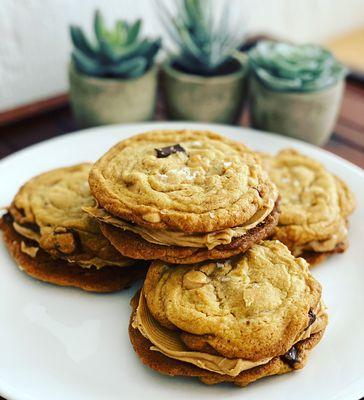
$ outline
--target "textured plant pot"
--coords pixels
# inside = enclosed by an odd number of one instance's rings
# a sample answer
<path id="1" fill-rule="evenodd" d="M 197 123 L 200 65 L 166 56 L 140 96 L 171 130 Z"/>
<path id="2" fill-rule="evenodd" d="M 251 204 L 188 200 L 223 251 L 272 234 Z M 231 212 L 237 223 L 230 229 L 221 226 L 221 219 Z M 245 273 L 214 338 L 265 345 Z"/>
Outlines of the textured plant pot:
<path id="1" fill-rule="evenodd" d="M 322 145 L 326 143 L 332 134 L 341 104 L 344 86 L 344 80 L 341 80 L 334 85 L 319 91 L 299 93 L 274 91 L 264 86 L 256 77 L 252 77 L 250 84 L 250 118 L 251 124 L 254 128 L 273 132 L 293 137 L 318 145 Z"/>
<path id="2" fill-rule="evenodd" d="M 86 127 L 117 123 L 125 123 L 152 120 L 155 111 L 157 80 L 157 68 L 155 65 L 141 77 L 128 79 L 100 78 L 92 77 L 79 73 L 71 62 L 69 69 L 70 95 L 70 99 L 75 118 L 79 126 Z"/>
<path id="3" fill-rule="evenodd" d="M 162 86 L 166 110 L 169 117 L 173 119 L 225 123 L 234 123 L 239 117 L 242 111 L 245 94 L 245 86 L 246 68 L 242 68 L 235 72 L 230 74 L 212 77 L 205 77 L 187 74 L 179 71 L 172 67 L 170 62 L 168 61 L 162 65 Z"/>

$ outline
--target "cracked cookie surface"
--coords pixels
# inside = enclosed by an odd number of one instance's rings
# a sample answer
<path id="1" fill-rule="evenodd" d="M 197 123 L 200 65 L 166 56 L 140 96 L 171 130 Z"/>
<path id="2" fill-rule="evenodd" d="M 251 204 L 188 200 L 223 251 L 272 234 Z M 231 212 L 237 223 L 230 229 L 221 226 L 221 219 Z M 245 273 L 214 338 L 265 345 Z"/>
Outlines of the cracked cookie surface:
<path id="1" fill-rule="evenodd" d="M 320 309 L 321 295 L 321 286 L 311 275 L 305 260 L 294 258 L 284 244 L 277 241 L 264 241 L 253 246 L 245 253 L 224 261 L 210 262 L 188 266 L 172 266 L 162 262 L 153 262 L 148 272 L 143 289 L 149 310 L 155 319 L 165 328 L 182 331 L 181 338 L 187 346 L 197 350 L 208 347 L 228 358 L 241 358 L 253 361 L 269 358 L 286 353 L 296 343 L 310 324 L 309 311 Z M 322 325 L 326 326 L 327 318 L 323 312 Z"/>
<path id="2" fill-rule="evenodd" d="M 102 208 L 112 215 L 131 222 L 143 227 L 161 230 L 192 232 L 209 232 L 241 225 L 250 220 L 269 203 L 272 210 L 278 195 L 276 188 L 262 168 L 258 157 L 241 143 L 235 142 L 211 132 L 186 130 L 177 131 L 167 130 L 150 132 L 132 137 L 117 144 L 95 163 L 91 171 L 89 179 L 91 191 Z"/>

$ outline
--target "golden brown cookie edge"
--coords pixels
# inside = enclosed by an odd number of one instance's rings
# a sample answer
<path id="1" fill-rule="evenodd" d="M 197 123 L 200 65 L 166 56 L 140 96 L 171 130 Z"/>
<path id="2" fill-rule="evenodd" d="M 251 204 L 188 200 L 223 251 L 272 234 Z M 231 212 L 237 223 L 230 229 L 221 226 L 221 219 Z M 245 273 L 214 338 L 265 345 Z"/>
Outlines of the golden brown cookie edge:
<path id="1" fill-rule="evenodd" d="M 21 241 L 34 246 L 32 242 L 20 236 L 3 217 L 0 220 L 0 228 L 2 231 L 5 244 L 9 252 L 17 263 L 20 269 L 30 276 L 38 280 L 60 286 L 70 286 L 92 292 L 104 293 L 118 291 L 130 287 L 133 282 L 145 276 L 147 268 L 145 263 L 128 267 L 107 266 L 100 269 L 90 268 L 83 268 L 74 263 L 70 263 L 64 260 L 59 259 L 55 259 L 41 249 L 39 249 L 35 258 L 29 256 L 21 251 Z"/>
<path id="2" fill-rule="evenodd" d="M 105 223 L 100 222 L 101 230 L 114 247 L 123 255 L 134 259 L 153 260 L 157 259 L 174 264 L 190 264 L 207 260 L 220 259 L 224 259 L 246 251 L 254 244 L 270 236 L 278 222 L 279 214 L 277 203 L 272 212 L 264 221 L 241 238 L 235 238 L 230 244 L 220 245 L 210 250 L 206 248 L 198 248 L 174 246 L 165 246 L 147 242 L 139 236 L 133 233 L 124 231 Z"/>
<path id="3" fill-rule="evenodd" d="M 299 257 L 303 258 L 309 263 L 310 267 L 316 266 L 317 265 L 324 261 L 330 256 L 335 254 L 339 254 L 345 252 L 349 246 L 347 242 L 340 242 L 334 249 L 330 251 L 325 252 L 305 251 Z"/>
<path id="4" fill-rule="evenodd" d="M 294 364 L 290 364 L 282 360 L 281 356 L 275 357 L 266 364 L 241 372 L 238 376 L 234 377 L 223 375 L 202 369 L 194 365 L 177 360 L 171 359 L 159 352 L 150 350 L 151 342 L 147 339 L 136 329 L 132 327 L 132 323 L 138 302 L 140 292 L 138 291 L 131 301 L 132 310 L 129 326 L 129 335 L 131 343 L 137 355 L 143 363 L 145 365 L 162 374 L 172 376 L 196 377 L 206 384 L 214 384 L 226 382 L 234 383 L 235 385 L 243 387 L 257 380 L 267 376 L 282 374 L 303 368 L 306 364 L 308 355 L 311 349 L 316 346 L 323 336 L 323 330 L 296 344 L 298 355 L 300 361 Z"/>
<path id="5" fill-rule="evenodd" d="M 73 252 L 62 252 L 41 234 L 41 228 L 36 221 L 36 215 L 33 210 L 27 210 L 18 208 L 17 204 L 20 198 L 31 189 L 37 180 L 53 174 L 61 174 L 62 180 L 64 175 L 75 172 L 79 172 L 84 168 L 91 169 L 93 163 L 87 162 L 52 169 L 38 174 L 25 182 L 16 193 L 8 209 L 14 220 L 19 226 L 29 228 L 40 235 L 39 240 L 39 246 L 53 257 L 66 259 L 71 262 L 87 264 L 92 259 L 97 258 L 110 261 L 110 265 L 119 263 L 132 264 L 132 260 L 125 260 L 104 237 L 96 224 L 97 232 L 87 231 L 83 231 L 77 228 L 72 228 L 58 224 L 57 228 L 64 229 L 64 233 L 72 237 L 71 241 L 75 248 Z M 97 249 L 94 244 L 99 242 L 105 240 L 104 247 Z M 85 183 L 88 183 L 86 178 Z"/>

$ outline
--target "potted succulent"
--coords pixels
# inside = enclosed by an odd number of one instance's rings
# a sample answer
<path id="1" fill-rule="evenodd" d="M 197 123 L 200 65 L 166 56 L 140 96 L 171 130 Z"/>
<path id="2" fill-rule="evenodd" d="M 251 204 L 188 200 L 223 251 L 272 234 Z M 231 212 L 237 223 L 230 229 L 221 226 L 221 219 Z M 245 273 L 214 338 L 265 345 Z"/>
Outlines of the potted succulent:
<path id="1" fill-rule="evenodd" d="M 336 60 L 330 52 L 316 45 L 297 45 L 268 41 L 262 41 L 249 52 L 249 62 L 251 67 L 252 75 L 250 82 L 250 119 L 253 127 L 294 137 L 319 145 L 324 144 L 329 138 L 334 127 L 341 104 L 346 72 L 346 68 Z"/>
<path id="2" fill-rule="evenodd" d="M 244 97 L 247 66 L 242 64 L 238 50 L 242 46 L 243 36 L 242 30 L 235 27 L 231 28 L 230 9 L 227 2 L 223 3 L 224 7 L 220 20 L 213 10 L 211 0 L 178 0 L 175 16 L 166 6 L 161 5 L 159 9 L 161 19 L 174 46 L 167 59 L 162 65 L 161 80 L 166 110 L 169 117 L 175 119 L 227 123 L 235 122 L 241 113 Z"/>
<path id="3" fill-rule="evenodd" d="M 113 30 L 107 29 L 100 11 L 96 11 L 94 19 L 94 31 L 96 40 L 90 41 L 79 26 L 70 26 L 70 32 L 73 45 L 72 58 L 69 69 L 70 99 L 73 111 L 78 124 L 82 126 L 92 126 L 115 123 L 142 121 L 152 119 L 155 110 L 157 79 L 157 68 L 154 63 L 155 57 L 161 45 L 161 39 L 152 40 L 140 37 L 141 19 L 131 23 L 124 21 L 117 21 Z"/>

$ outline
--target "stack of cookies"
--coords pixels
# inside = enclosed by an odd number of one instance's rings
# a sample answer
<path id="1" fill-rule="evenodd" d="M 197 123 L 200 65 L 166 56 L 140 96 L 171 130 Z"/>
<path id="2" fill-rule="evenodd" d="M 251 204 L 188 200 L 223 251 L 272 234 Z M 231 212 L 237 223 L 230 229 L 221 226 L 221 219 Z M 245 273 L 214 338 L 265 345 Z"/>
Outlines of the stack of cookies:
<path id="1" fill-rule="evenodd" d="M 186 264 L 212 259 L 226 258 L 245 251 L 255 243 L 271 235 L 278 221 L 277 189 L 261 166 L 258 157 L 241 143 L 234 142 L 210 132 L 185 130 L 153 132 L 143 134 L 121 142 L 109 150 L 91 169 L 89 180 L 91 191 L 97 202 L 97 207 L 84 208 L 89 214 L 99 220 L 102 232 L 123 255 L 134 259 L 153 260 L 157 259 L 176 264 Z"/>
<path id="2" fill-rule="evenodd" d="M 283 151 L 274 157 L 255 153 L 244 145 L 207 131 L 167 130 L 150 132 L 132 137 L 115 145 L 93 165 L 85 164 L 50 171 L 32 179 L 21 188 L 0 223 L 7 246 L 21 268 L 31 276 L 48 282 L 102 292 L 120 290 L 146 274 L 144 285 L 133 298 L 129 334 L 136 353 L 146 365 L 164 374 L 197 377 L 204 383 L 232 382 L 242 387 L 264 376 L 286 373 L 304 367 L 309 352 L 320 340 L 327 324 L 327 315 L 321 297 L 321 286 L 311 275 L 307 260 L 316 262 L 328 254 L 345 250 L 347 246 L 347 219 L 354 207 L 354 199 L 346 185 L 328 172 L 318 163 L 293 151 Z"/>
<path id="3" fill-rule="evenodd" d="M 129 286 L 137 279 L 145 275 L 146 266 L 141 264 L 135 265 L 135 261 L 121 255 L 102 234 L 96 221 L 81 209 L 91 205 L 94 201 L 90 193 L 87 181 L 91 165 L 86 163 L 75 166 L 57 169 L 40 175 L 27 182 L 16 195 L 6 214 L 0 219 L 0 224 L 7 247 L 21 269 L 29 275 L 43 281 L 64 286 L 74 286 L 85 290 L 97 292 L 109 292 L 122 289 Z"/>
<path id="4" fill-rule="evenodd" d="M 205 383 L 233 382 L 241 387 L 266 375 L 285 373 L 304 366 L 307 354 L 321 339 L 327 323 L 327 316 L 321 298 L 321 286 L 311 275 L 306 261 L 294 257 L 285 245 L 276 240 L 262 241 L 274 234 L 279 216 L 278 192 L 276 186 L 262 167 L 259 157 L 245 146 L 212 133 L 186 130 L 178 132 L 173 131 L 151 132 L 118 143 L 93 166 L 89 176 L 90 189 L 97 202 L 94 207 L 83 208 L 92 216 L 99 220 L 102 232 L 123 255 L 132 258 L 152 261 L 143 287 L 132 301 L 133 310 L 129 330 L 130 338 L 136 352 L 146 365 L 164 374 L 199 377 Z"/>
<path id="5" fill-rule="evenodd" d="M 321 300 L 321 285 L 311 276 L 305 259 L 293 257 L 287 247 L 278 241 L 264 241 L 254 245 L 246 252 L 226 260 L 205 262 L 191 266 L 176 266 L 159 261 L 153 262 L 148 272 L 143 289 L 132 300 L 133 313 L 129 329 L 130 338 L 136 352 L 145 364 L 164 374 L 197 377 L 203 382 L 209 384 L 232 382 L 239 386 L 244 386 L 262 377 L 289 372 L 304 367 L 309 352 L 320 340 L 327 324 L 327 315 Z"/>
<path id="6" fill-rule="evenodd" d="M 344 252 L 348 246 L 348 218 L 355 208 L 355 199 L 345 182 L 330 173 L 318 162 L 292 149 L 286 149 L 273 156 L 266 154 L 262 155 L 264 166 L 271 178 L 278 188 L 280 195 L 280 213 L 279 222 L 273 236 L 288 246 L 295 256 L 304 257 L 311 265 L 316 264 L 331 254 Z"/>

